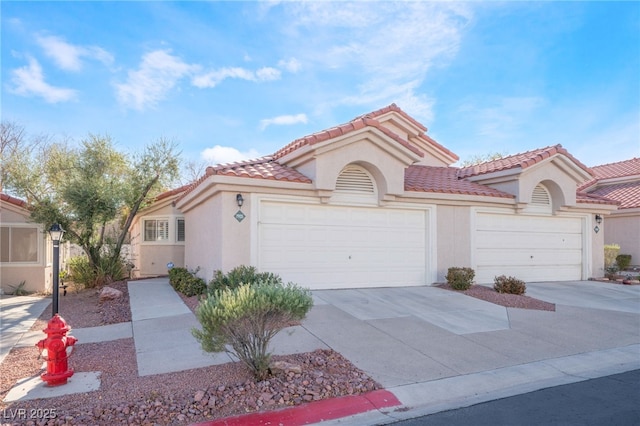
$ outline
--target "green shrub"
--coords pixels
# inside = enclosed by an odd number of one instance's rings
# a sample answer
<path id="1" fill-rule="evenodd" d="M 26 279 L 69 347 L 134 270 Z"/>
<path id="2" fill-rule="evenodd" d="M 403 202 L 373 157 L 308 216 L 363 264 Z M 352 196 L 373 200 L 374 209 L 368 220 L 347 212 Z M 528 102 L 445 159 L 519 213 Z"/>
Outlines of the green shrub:
<path id="1" fill-rule="evenodd" d="M 219 270 L 214 271 L 214 276 L 208 286 L 209 292 L 230 288 L 237 288 L 241 285 L 247 283 L 261 282 L 278 283 L 282 283 L 281 279 L 277 274 L 266 272 L 258 273 L 255 267 L 251 266 L 241 265 L 234 268 L 226 274 Z"/>
<path id="2" fill-rule="evenodd" d="M 206 289 L 206 284 L 204 280 L 194 275 L 198 272 L 199 268 L 192 272 L 185 268 L 179 267 L 175 267 L 169 270 L 169 279 L 170 283 L 174 289 L 188 297 L 203 294 Z"/>
<path id="3" fill-rule="evenodd" d="M 453 289 L 463 291 L 468 289 L 471 287 L 473 280 L 475 276 L 475 272 L 472 268 L 464 267 L 450 267 L 446 276 L 447 282 Z"/>
<path id="4" fill-rule="evenodd" d="M 303 289 L 291 283 L 286 285 L 272 282 L 257 282 L 253 283 L 245 283 L 236 288 L 218 289 L 201 302 L 195 311 L 203 330 L 192 329 L 192 333 L 201 344 L 203 349 L 210 352 L 226 350 L 236 356 L 250 368 L 258 380 L 263 380 L 269 375 L 269 363 L 271 355 L 267 350 L 269 342 L 279 331 L 292 323 L 304 318 L 314 303 L 309 290 Z"/>
<path id="5" fill-rule="evenodd" d="M 632 257 L 631 255 L 627 254 L 619 254 L 616 258 L 616 264 L 617 264 L 620 271 L 623 271 L 627 269 L 631 263 Z"/>
<path id="6" fill-rule="evenodd" d="M 17 286 L 9 285 L 10 287 L 14 289 L 13 293 L 11 293 L 12 295 L 17 296 L 26 296 L 32 293 L 28 291 L 24 288 L 26 285 L 26 281 L 22 280 Z"/>
<path id="7" fill-rule="evenodd" d="M 604 253 L 605 267 L 608 267 L 614 264 L 618 255 L 620 251 L 620 246 L 617 244 L 610 244 L 604 246 Z"/>
<path id="8" fill-rule="evenodd" d="M 86 288 L 93 288 L 103 286 L 111 282 L 120 280 L 125 277 L 125 270 L 124 261 L 118 257 L 109 257 L 105 256 L 100 258 L 99 262 L 94 268 L 90 264 L 87 256 L 77 256 L 70 259 L 68 263 L 69 271 L 68 279 Z"/>
<path id="9" fill-rule="evenodd" d="M 526 290 L 526 285 L 523 281 L 511 276 L 507 277 L 505 275 L 501 275 L 494 278 L 494 290 L 500 293 L 504 293 L 520 295 L 524 294 Z"/>

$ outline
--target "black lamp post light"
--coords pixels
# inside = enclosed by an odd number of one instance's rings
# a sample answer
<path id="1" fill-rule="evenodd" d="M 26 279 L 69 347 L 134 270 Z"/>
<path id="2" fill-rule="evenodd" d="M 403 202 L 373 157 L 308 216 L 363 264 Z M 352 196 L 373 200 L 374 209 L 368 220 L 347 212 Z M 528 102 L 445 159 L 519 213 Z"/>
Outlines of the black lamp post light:
<path id="1" fill-rule="evenodd" d="M 59 281 L 59 262 L 60 242 L 65 231 L 59 224 L 54 223 L 49 230 L 49 233 L 53 243 L 53 291 L 52 312 L 52 316 L 55 316 L 58 312 Z"/>

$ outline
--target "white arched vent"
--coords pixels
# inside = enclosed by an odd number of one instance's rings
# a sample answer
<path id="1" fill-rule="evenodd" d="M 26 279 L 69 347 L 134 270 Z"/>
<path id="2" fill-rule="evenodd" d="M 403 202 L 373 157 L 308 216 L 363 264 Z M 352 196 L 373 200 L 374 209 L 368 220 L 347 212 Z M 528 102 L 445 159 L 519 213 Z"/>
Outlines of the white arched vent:
<path id="1" fill-rule="evenodd" d="M 350 164 L 345 167 L 340 173 L 336 181 L 336 185 L 333 198 L 342 201 L 369 202 L 377 202 L 377 194 L 375 182 L 373 178 L 369 172 L 361 166 Z"/>
<path id="2" fill-rule="evenodd" d="M 541 184 L 537 184 L 532 193 L 531 202 L 529 208 L 530 211 L 534 211 L 544 213 L 552 213 L 552 208 L 551 197 L 549 191 Z"/>

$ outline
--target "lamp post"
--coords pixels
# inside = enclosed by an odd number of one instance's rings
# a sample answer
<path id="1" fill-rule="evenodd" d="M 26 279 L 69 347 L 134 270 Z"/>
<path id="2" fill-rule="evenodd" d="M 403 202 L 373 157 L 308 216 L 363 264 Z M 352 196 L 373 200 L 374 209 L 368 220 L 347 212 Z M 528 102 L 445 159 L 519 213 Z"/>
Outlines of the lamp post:
<path id="1" fill-rule="evenodd" d="M 59 281 L 59 249 L 60 241 L 65 231 L 62 228 L 59 224 L 54 223 L 49 230 L 49 233 L 53 243 L 53 291 L 52 312 L 52 316 L 55 316 L 58 312 Z"/>

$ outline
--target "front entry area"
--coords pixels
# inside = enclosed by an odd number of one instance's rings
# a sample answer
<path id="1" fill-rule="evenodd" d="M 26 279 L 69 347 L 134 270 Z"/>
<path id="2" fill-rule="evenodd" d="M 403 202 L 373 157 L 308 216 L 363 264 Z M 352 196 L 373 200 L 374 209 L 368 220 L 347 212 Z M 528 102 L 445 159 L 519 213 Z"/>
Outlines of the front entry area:
<path id="1" fill-rule="evenodd" d="M 264 201 L 260 202 L 258 225 L 258 270 L 278 273 L 286 282 L 291 281 L 312 289 L 415 286 L 427 284 L 428 271 L 427 262 L 428 211 L 385 207 L 357 207 Z"/>

